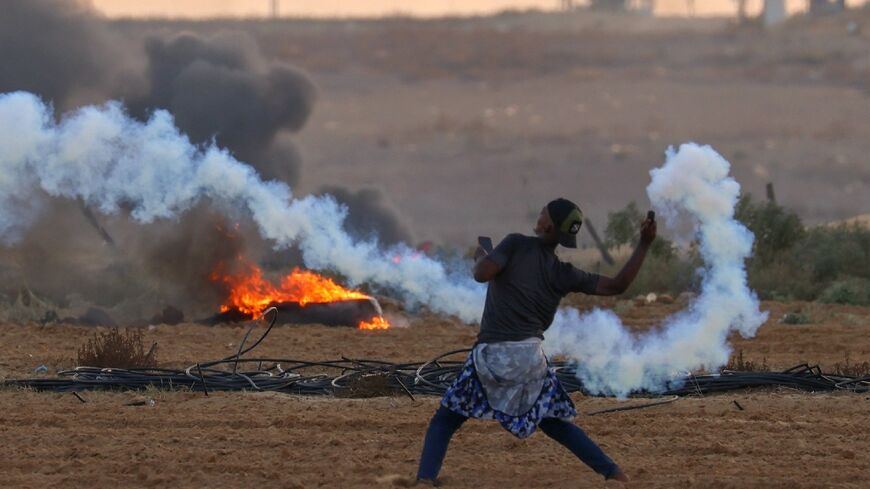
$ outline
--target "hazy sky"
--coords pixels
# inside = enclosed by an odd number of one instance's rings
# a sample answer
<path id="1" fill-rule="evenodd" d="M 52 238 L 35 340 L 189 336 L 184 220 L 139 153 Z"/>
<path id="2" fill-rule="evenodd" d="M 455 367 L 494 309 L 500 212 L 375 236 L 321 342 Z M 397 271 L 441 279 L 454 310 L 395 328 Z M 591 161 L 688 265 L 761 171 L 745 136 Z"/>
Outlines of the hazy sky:
<path id="1" fill-rule="evenodd" d="M 291 16 L 379 16 L 399 13 L 424 16 L 458 14 L 463 15 L 493 12 L 501 10 L 530 8 L 553 9 L 559 4 L 559 0 L 278 0 L 280 14 Z M 109 16 L 184 16 L 201 17 L 224 16 L 264 16 L 270 12 L 271 0 L 91 0 L 99 9 Z M 656 12 L 661 15 L 686 15 L 689 5 L 694 4 L 696 15 L 732 15 L 735 10 L 736 0 L 656 0 Z M 808 0 L 785 0 L 791 11 L 801 11 Z M 752 11 L 759 9 L 764 0 L 747 0 Z M 865 0 L 846 0 L 849 5 L 863 4 Z M 586 0 L 574 0 L 579 5 Z M 638 2 L 643 0 L 629 0 Z"/>

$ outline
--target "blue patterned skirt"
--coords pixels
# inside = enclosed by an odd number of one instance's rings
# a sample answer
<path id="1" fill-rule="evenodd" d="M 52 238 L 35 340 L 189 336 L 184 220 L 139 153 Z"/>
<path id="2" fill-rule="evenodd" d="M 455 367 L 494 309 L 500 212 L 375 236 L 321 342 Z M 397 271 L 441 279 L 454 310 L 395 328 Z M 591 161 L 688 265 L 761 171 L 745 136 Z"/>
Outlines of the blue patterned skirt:
<path id="1" fill-rule="evenodd" d="M 519 438 L 525 438 L 534 433 L 539 422 L 545 418 L 571 419 L 577 415 L 572 401 L 553 372 L 549 368 L 539 397 L 529 411 L 519 416 L 512 416 L 496 410 L 489 403 L 484 389 L 477 376 L 472 354 L 470 354 L 462 370 L 454 382 L 447 390 L 441 401 L 442 406 L 460 415 L 482 419 L 493 419 L 499 422 L 503 428 Z"/>

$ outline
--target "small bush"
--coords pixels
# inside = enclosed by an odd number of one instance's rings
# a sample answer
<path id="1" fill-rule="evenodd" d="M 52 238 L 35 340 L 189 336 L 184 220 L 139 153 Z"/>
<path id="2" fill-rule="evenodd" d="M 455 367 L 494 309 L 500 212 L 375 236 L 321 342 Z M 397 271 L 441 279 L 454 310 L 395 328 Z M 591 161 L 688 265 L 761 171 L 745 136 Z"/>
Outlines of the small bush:
<path id="1" fill-rule="evenodd" d="M 156 366 L 156 344 L 155 342 L 147 352 L 144 348 L 141 331 L 135 330 L 125 330 L 122 334 L 117 327 L 112 329 L 107 332 L 96 335 L 78 349 L 77 358 L 77 365 L 106 368 L 150 368 Z"/>
<path id="2" fill-rule="evenodd" d="M 793 258 L 788 258 L 776 260 L 770 263 L 762 263 L 753 260 L 749 260 L 747 273 L 749 286 L 764 300 L 774 300 L 786 302 L 796 300 L 810 301 L 815 300 L 825 284 L 813 280 L 811 271 L 794 262 Z"/>
<path id="3" fill-rule="evenodd" d="M 858 278 L 850 278 L 831 283 L 821 294 L 819 298 L 819 302 L 838 304 L 865 305 L 870 305 L 870 280 Z"/>
<path id="4" fill-rule="evenodd" d="M 606 245 L 611 248 L 633 244 L 639 236 L 639 229 L 644 217 L 638 208 L 635 202 L 631 202 L 624 208 L 618 211 L 612 212 L 608 212 L 607 224 L 604 232 Z"/>
<path id="5" fill-rule="evenodd" d="M 743 350 L 741 349 L 736 354 L 732 354 L 729 358 L 729 360 L 725 367 L 726 370 L 746 372 L 769 372 L 770 368 L 765 357 L 760 363 L 759 363 L 744 359 Z"/>
<path id="6" fill-rule="evenodd" d="M 850 356 L 847 352 L 843 362 L 839 362 L 835 364 L 833 374 L 837 375 L 860 378 L 866 377 L 870 376 L 870 362 L 865 361 L 860 363 L 852 363 Z"/>
<path id="7" fill-rule="evenodd" d="M 755 259 L 765 263 L 769 263 L 782 252 L 791 248 L 803 238 L 805 234 L 803 224 L 796 214 L 772 202 L 758 203 L 753 203 L 749 195 L 743 195 L 735 208 L 735 218 L 744 224 L 755 236 L 753 255 Z"/>
<path id="8" fill-rule="evenodd" d="M 641 212 L 635 202 L 631 202 L 624 208 L 615 212 L 609 212 L 605 233 L 605 244 L 610 248 L 617 248 L 621 246 L 635 246 L 640 238 L 640 226 L 646 218 L 645 214 Z M 676 251 L 672 242 L 659 235 L 648 250 L 650 255 L 666 261 L 676 257 Z"/>
<path id="9" fill-rule="evenodd" d="M 812 323 L 812 319 L 807 315 L 801 312 L 788 312 L 780 319 L 780 323 L 793 325 L 808 324 Z"/>

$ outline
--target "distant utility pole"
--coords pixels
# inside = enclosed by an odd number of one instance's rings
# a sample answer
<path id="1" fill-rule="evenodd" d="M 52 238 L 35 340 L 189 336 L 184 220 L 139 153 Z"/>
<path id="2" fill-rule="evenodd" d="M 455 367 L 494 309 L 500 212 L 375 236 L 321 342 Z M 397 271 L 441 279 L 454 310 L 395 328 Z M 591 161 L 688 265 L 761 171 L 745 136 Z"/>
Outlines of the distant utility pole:
<path id="1" fill-rule="evenodd" d="M 278 18 L 279 14 L 279 0 L 270 0 L 271 6 L 271 17 L 274 19 Z"/>
<path id="2" fill-rule="evenodd" d="M 747 17 L 747 0 L 736 0 L 737 4 L 737 13 L 738 21 L 742 23 L 742 22 L 746 21 Z"/>
<path id="3" fill-rule="evenodd" d="M 763 6 L 763 15 L 764 25 L 769 27 L 780 23 L 786 20 L 787 14 L 785 0 L 765 0 Z"/>
<path id="4" fill-rule="evenodd" d="M 573 0 L 559 0 L 559 6 L 560 10 L 567 11 L 573 10 L 574 8 L 574 4 Z"/>
<path id="5" fill-rule="evenodd" d="M 630 5 L 634 10 L 645 14 L 652 15 L 655 13 L 655 0 L 636 0 Z"/>
<path id="6" fill-rule="evenodd" d="M 766 186 L 766 193 L 768 202 L 772 204 L 776 204 L 776 199 L 775 195 L 774 186 L 772 182 L 768 182 Z"/>

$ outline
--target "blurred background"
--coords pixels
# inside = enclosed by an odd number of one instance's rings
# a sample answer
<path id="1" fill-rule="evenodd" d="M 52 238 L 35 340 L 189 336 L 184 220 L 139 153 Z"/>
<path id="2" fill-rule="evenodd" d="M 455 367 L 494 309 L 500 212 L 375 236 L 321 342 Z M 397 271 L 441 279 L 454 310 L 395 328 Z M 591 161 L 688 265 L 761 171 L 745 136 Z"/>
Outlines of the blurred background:
<path id="1" fill-rule="evenodd" d="M 824 223 L 870 212 L 868 126 L 870 68 L 868 12 L 862 1 L 814 0 L 539 0 L 397 1 L 185 0 L 140 2 L 117 0 L 95 0 L 92 5 L 126 36 L 146 37 L 154 32 L 189 31 L 207 37 L 219 31 L 241 31 L 252 37 L 265 59 L 283 61 L 308 72 L 319 93 L 306 126 L 295 136 L 301 167 L 295 189 L 308 193 L 328 184 L 377 189 L 402 210 L 401 217 L 415 239 L 450 243 L 471 242 L 477 234 L 528 228 L 543 203 L 556 194 L 574 197 L 593 220 L 603 221 L 607 211 L 632 200 L 643 201 L 648 169 L 661 163 L 666 147 L 689 141 L 714 145 L 731 163 L 746 192 L 765 198 L 766 183 L 774 183 L 776 200 L 794 210 L 806 223 Z"/>
<path id="2" fill-rule="evenodd" d="M 228 16 L 261 16 L 274 14 L 288 16 L 347 16 L 370 17 L 390 15 L 437 16 L 466 15 L 488 15 L 507 10 L 564 10 L 568 8 L 603 7 L 612 10 L 628 9 L 650 13 L 660 16 L 702 15 L 729 16 L 736 15 L 738 9 L 745 8 L 747 13 L 758 14 L 764 9 L 764 0 L 543 0 L 372 0 L 368 1 L 352 0 L 321 0 L 317 2 L 305 2 L 297 0 L 185 0 L 181 1 L 159 0 L 140 2 L 133 0 L 95 0 L 96 6 L 107 15 L 114 16 L 203 17 Z M 811 8 L 811 0 L 785 0 L 781 3 L 791 14 L 805 12 Z M 846 0 L 843 5 L 851 7 L 864 4 L 864 0 Z"/>

